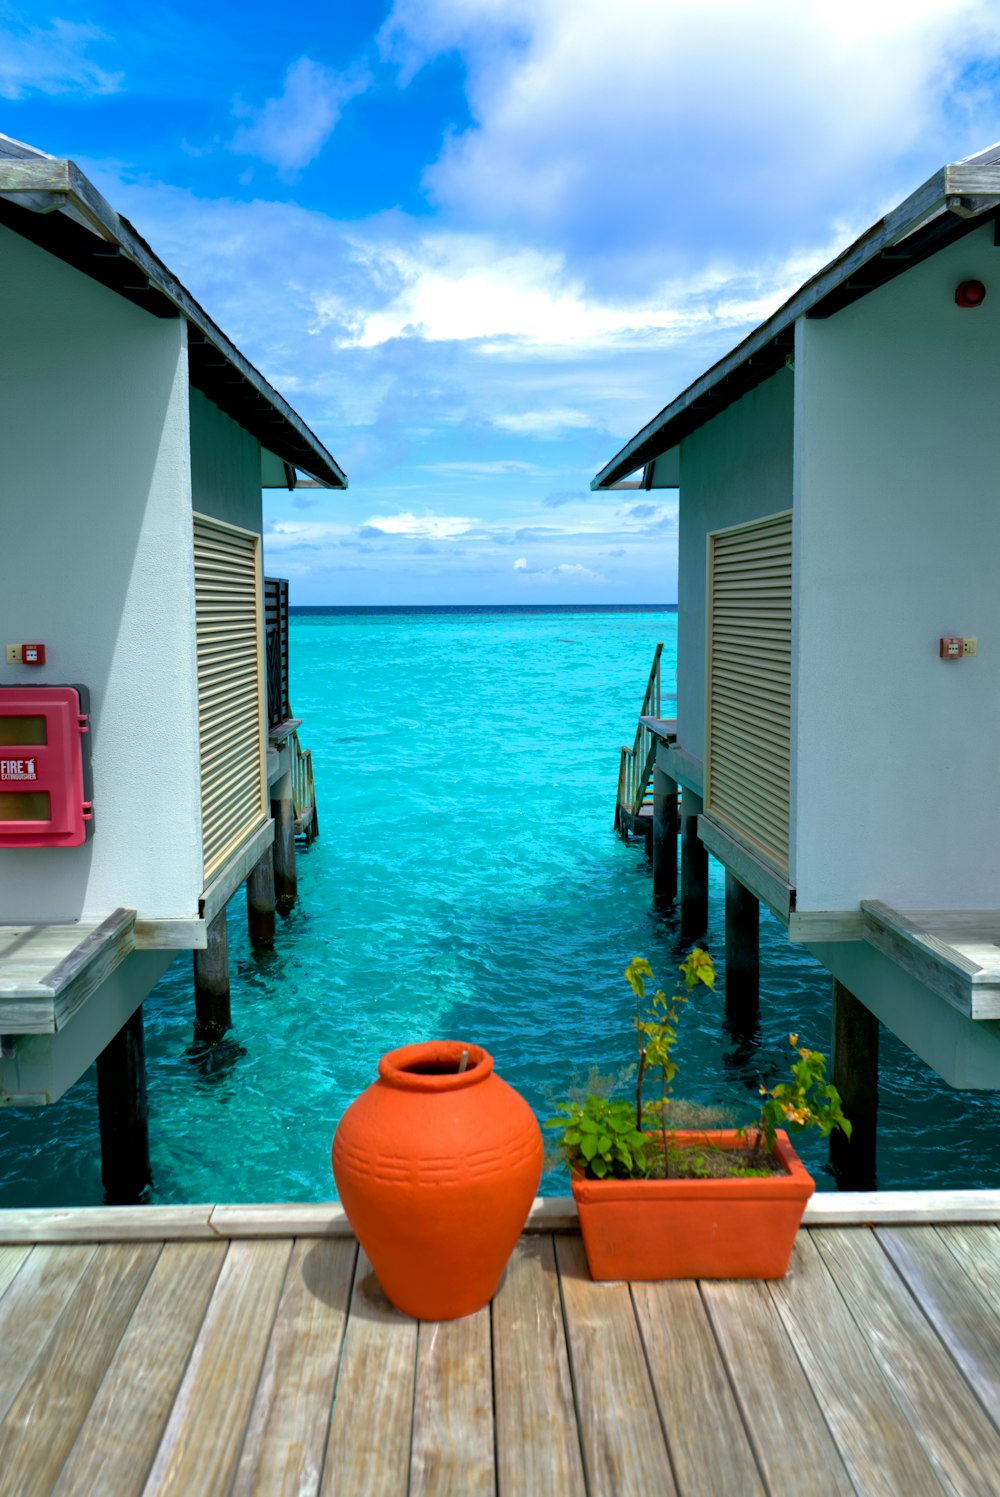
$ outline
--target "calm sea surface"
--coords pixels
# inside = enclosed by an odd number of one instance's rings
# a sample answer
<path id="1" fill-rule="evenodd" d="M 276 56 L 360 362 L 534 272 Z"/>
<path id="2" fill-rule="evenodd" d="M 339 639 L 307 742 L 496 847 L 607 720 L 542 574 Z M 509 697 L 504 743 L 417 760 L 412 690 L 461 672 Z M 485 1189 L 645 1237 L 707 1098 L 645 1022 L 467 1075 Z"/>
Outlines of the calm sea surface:
<path id="1" fill-rule="evenodd" d="M 209 1065 L 192 1055 L 191 955 L 180 955 L 145 1005 L 155 1201 L 318 1201 L 332 1196 L 328 1146 L 346 1103 L 374 1078 L 379 1055 L 400 1044 L 443 1035 L 482 1043 L 544 1120 L 567 1085 L 595 1070 L 611 1076 L 631 1064 L 630 996 L 621 974 L 632 954 L 646 954 L 665 983 L 679 955 L 674 922 L 651 909 L 649 869 L 641 849 L 624 846 L 611 831 L 620 743 L 631 740 L 655 642 L 664 640 L 665 716 L 674 673 L 676 616 L 671 610 L 487 610 L 303 613 L 291 621 L 292 703 L 314 757 L 322 836 L 299 856 L 300 904 L 280 927 L 277 951 L 259 956 L 248 945 L 242 892 L 229 908 L 234 1034 Z M 732 1107 L 744 1119 L 761 1079 L 770 1084 L 784 1067 L 790 1029 L 815 1048 L 829 1047 L 829 980 L 762 911 L 763 1028 L 758 1043 L 738 1044 L 724 1031 L 722 995 L 700 997 L 684 1012 L 679 1094 Z M 890 1035 L 884 1035 L 878 1170 L 882 1188 L 1000 1186 L 997 1104 L 990 1094 L 953 1093 Z M 101 1201 L 94 1069 L 48 1110 L 0 1110 L 0 1205 L 87 1204 Z M 722 958 L 722 874 L 715 864 L 708 949 Z M 804 1158 L 826 1190 L 825 1145 L 805 1140 Z M 566 1177 L 555 1167 L 542 1180 L 545 1193 L 565 1192 Z"/>

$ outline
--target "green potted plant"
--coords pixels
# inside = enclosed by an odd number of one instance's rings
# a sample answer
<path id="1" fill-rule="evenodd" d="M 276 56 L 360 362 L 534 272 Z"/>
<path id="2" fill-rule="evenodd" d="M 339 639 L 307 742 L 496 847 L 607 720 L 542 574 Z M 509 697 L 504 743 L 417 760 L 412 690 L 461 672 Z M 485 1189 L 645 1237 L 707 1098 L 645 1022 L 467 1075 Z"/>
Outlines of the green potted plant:
<path id="1" fill-rule="evenodd" d="M 716 1130 L 671 1127 L 679 1016 L 691 991 L 700 985 L 715 988 L 712 958 L 696 947 L 680 967 L 681 981 L 671 998 L 659 987 L 647 998 L 646 979 L 653 975 L 648 961 L 635 957 L 625 972 L 636 1001 L 634 1023 L 638 1055 L 635 1101 L 611 1100 L 590 1093 L 584 1100 L 563 1102 L 547 1126 L 559 1129 L 559 1147 L 568 1164 L 590 1271 L 594 1279 L 733 1278 L 780 1278 L 785 1274 L 804 1207 L 815 1186 L 792 1147 L 787 1132 L 849 1130 L 836 1089 L 827 1082 L 825 1057 L 798 1045 L 798 1035 L 789 1035 L 793 1055 L 789 1080 L 762 1091 L 758 1116 L 744 1128 Z M 656 1097 L 647 1103 L 644 1089 L 657 1077 Z"/>

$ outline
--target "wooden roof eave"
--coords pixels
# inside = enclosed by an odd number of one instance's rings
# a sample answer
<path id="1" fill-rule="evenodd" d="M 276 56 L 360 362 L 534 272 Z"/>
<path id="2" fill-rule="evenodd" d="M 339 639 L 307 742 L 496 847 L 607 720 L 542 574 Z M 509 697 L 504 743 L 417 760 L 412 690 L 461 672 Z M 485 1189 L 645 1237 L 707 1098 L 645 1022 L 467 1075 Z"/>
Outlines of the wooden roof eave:
<path id="1" fill-rule="evenodd" d="M 157 316 L 183 316 L 187 323 L 190 382 L 254 435 L 267 449 L 326 488 L 347 488 L 347 476 L 302 419 L 232 343 L 126 220 L 119 216 L 72 161 L 34 156 L 21 159 L 0 157 L 0 222 Z"/>
<path id="2" fill-rule="evenodd" d="M 726 356 L 710 368 L 634 436 L 591 481 L 591 490 L 613 489 L 640 467 L 645 467 L 738 398 L 785 365 L 794 347 L 794 325 L 801 316 L 826 316 L 866 294 L 948 242 L 976 228 L 1000 206 L 1000 163 L 975 159 L 943 167 L 895 209 L 796 291 L 791 298 Z M 928 245 L 913 243 L 912 253 L 900 254 L 896 265 L 890 252 L 923 233 Z M 862 284 L 851 279 L 878 260 L 878 274 Z"/>

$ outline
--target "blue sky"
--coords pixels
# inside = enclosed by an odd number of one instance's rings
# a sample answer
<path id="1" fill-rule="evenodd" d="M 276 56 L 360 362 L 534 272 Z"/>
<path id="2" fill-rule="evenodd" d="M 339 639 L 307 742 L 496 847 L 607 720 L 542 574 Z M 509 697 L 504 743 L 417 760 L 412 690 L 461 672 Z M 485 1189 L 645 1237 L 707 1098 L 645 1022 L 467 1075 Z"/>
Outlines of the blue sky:
<path id="1" fill-rule="evenodd" d="M 671 493 L 591 495 L 589 478 L 642 424 L 842 247 L 934 170 L 1000 138 L 1000 7 L 995 0 L 838 0 L 573 0 L 391 0 L 281 6 L 223 1 L 127 7 L 104 0 L 59 0 L 57 9 L 0 0 L 0 130 L 77 161 L 320 436 L 350 476 L 349 492 L 266 495 L 267 569 L 290 578 L 297 603 L 668 602 L 675 600 L 676 508 Z"/>

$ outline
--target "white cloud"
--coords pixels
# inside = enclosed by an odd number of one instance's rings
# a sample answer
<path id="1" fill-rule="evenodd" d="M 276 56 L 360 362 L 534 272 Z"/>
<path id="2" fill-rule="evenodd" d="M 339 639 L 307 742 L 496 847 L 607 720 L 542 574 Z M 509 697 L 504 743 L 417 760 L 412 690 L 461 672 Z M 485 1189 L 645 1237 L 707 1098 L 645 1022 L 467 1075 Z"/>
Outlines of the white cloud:
<path id="1" fill-rule="evenodd" d="M 426 514 L 419 516 L 409 513 L 401 513 L 391 516 L 376 516 L 367 520 L 362 528 L 363 534 L 372 531 L 385 535 L 399 536 L 411 539 L 444 540 L 454 539 L 467 533 L 476 525 L 476 521 L 466 517 Z"/>
<path id="2" fill-rule="evenodd" d="M 248 122 L 238 127 L 229 147 L 236 153 L 253 155 L 287 173 L 302 169 L 318 155 L 337 124 L 344 104 L 370 86 L 370 75 L 360 67 L 344 73 L 337 73 L 303 56 L 287 69 L 282 94 L 267 100 L 261 109 L 254 111 L 239 102 L 233 112 L 247 116 Z"/>
<path id="3" fill-rule="evenodd" d="M 576 0 L 569 19 L 564 0 L 397 0 L 381 35 L 384 51 L 398 59 L 404 80 L 426 61 L 457 48 L 464 62 L 473 125 L 449 137 L 424 179 L 428 190 L 457 225 L 501 231 L 511 223 L 553 245 L 573 243 L 578 262 L 621 284 L 624 262 L 637 261 L 648 279 L 651 257 L 688 265 L 692 251 L 743 244 L 773 251 L 825 237 L 838 205 L 872 207 L 918 183 L 922 174 L 1000 135 L 998 99 L 978 96 L 962 76 L 969 63 L 995 62 L 1000 52 L 1000 9 L 993 0 L 849 0 L 836 6 L 820 0 L 703 0 L 699 5 L 652 0 Z"/>
<path id="4" fill-rule="evenodd" d="M 555 437 L 568 430 L 591 428 L 592 416 L 584 410 L 559 407 L 496 415 L 493 424 L 500 428 L 517 434 L 521 433 L 543 438 Z"/>
<path id="5" fill-rule="evenodd" d="M 525 570 L 527 567 L 527 559 L 523 557 L 516 559 L 513 563 L 513 570 Z"/>
<path id="6" fill-rule="evenodd" d="M 0 97 L 16 101 L 35 91 L 52 96 L 64 94 L 111 94 L 122 88 L 123 76 L 120 72 L 109 72 L 91 60 L 87 53 L 93 43 L 107 40 L 104 33 L 90 25 L 53 19 L 47 27 L 37 26 L 20 29 L 0 28 Z"/>

